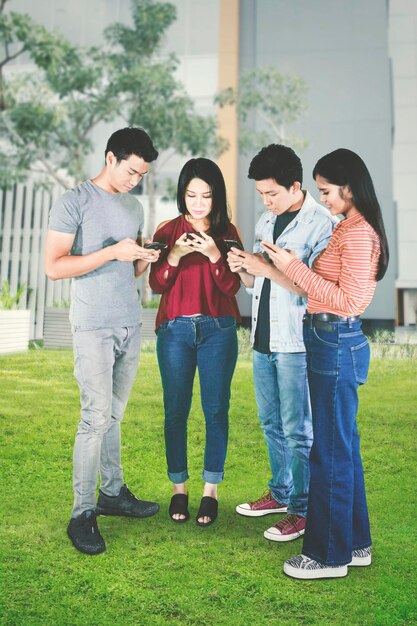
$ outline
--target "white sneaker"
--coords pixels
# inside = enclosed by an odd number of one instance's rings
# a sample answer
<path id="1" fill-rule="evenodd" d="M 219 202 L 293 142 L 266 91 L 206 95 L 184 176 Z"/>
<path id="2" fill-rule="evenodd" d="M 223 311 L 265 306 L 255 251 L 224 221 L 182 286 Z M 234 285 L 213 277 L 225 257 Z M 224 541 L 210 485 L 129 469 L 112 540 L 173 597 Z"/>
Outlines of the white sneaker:
<path id="1" fill-rule="evenodd" d="M 301 554 L 289 559 L 284 562 L 283 572 L 291 577 L 299 579 L 309 579 L 332 578 L 343 577 L 348 574 L 348 569 L 347 565 L 337 566 L 330 566 L 322 564 Z"/>
<path id="2" fill-rule="evenodd" d="M 361 549 L 352 551 L 352 559 L 348 566 L 356 566 L 360 567 L 367 566 L 371 565 L 371 547 Z"/>

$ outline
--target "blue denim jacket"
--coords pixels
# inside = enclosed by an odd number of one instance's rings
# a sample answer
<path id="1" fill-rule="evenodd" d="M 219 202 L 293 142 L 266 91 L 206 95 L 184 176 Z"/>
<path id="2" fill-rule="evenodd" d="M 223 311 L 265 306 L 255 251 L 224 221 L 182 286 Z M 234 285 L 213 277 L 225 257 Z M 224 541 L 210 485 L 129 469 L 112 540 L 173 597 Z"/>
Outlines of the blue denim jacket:
<path id="1" fill-rule="evenodd" d="M 333 229 L 338 221 L 327 209 L 316 202 L 307 191 L 304 202 L 298 214 L 280 235 L 275 243 L 280 246 L 295 251 L 297 256 L 310 266 L 321 251 L 326 248 Z M 301 297 L 271 281 L 270 300 L 270 352 L 301 352 L 305 351 L 302 328 L 302 321 L 306 306 L 306 299 Z M 273 233 L 276 216 L 267 210 L 257 222 L 255 229 L 254 253 L 262 252 L 259 242 L 264 241 L 273 242 Z M 252 322 L 251 341 L 253 346 L 257 321 L 259 304 L 264 278 L 256 276 L 253 288 L 246 290 L 252 294 Z"/>

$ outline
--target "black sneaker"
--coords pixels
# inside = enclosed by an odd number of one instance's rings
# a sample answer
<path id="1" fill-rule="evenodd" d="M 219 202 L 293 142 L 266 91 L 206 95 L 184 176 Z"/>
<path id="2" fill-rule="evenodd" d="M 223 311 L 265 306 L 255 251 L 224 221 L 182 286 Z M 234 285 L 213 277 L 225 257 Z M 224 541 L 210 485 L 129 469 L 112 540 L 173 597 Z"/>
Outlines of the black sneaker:
<path id="1" fill-rule="evenodd" d="M 106 548 L 104 540 L 100 533 L 97 524 L 95 511 L 89 510 L 84 512 L 79 516 L 75 518 L 71 518 L 67 531 L 68 535 L 76 549 L 86 554 L 95 555 L 103 552 Z"/>
<path id="2" fill-rule="evenodd" d="M 154 502 L 150 502 L 138 499 L 133 495 L 125 483 L 122 487 L 118 496 L 109 496 L 105 494 L 100 490 L 96 508 L 97 515 L 118 516 L 123 516 L 137 518 L 144 518 L 152 516 L 159 511 L 159 505 Z"/>

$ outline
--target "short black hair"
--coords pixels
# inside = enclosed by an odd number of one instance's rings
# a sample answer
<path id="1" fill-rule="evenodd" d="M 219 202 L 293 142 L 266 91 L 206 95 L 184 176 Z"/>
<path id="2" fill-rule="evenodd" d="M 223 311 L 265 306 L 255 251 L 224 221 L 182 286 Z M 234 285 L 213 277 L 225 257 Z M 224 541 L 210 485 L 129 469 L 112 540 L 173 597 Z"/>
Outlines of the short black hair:
<path id="1" fill-rule="evenodd" d="M 108 152 L 112 152 L 115 156 L 117 161 L 126 160 L 132 154 L 142 158 L 145 162 L 149 163 L 155 160 L 158 156 L 158 152 L 155 148 L 150 137 L 143 128 L 135 127 L 127 127 L 114 132 L 109 139 L 105 151 L 105 158 Z"/>
<path id="2" fill-rule="evenodd" d="M 300 158 L 297 155 L 290 147 L 279 144 L 270 144 L 269 146 L 262 148 L 258 154 L 251 161 L 248 174 L 248 178 L 258 181 L 272 178 L 280 185 L 288 189 L 297 181 L 302 185 L 303 177 L 303 170 Z"/>
<path id="3" fill-rule="evenodd" d="M 216 163 L 209 159 L 201 157 L 199 158 L 193 158 L 186 162 L 181 171 L 179 177 L 177 191 L 177 204 L 179 212 L 184 215 L 188 214 L 185 201 L 185 194 L 189 184 L 193 179 L 197 178 L 203 180 L 209 185 L 212 195 L 212 208 L 208 217 L 210 222 L 209 234 L 214 237 L 225 236 L 230 223 L 227 202 L 225 182 L 222 172 Z"/>

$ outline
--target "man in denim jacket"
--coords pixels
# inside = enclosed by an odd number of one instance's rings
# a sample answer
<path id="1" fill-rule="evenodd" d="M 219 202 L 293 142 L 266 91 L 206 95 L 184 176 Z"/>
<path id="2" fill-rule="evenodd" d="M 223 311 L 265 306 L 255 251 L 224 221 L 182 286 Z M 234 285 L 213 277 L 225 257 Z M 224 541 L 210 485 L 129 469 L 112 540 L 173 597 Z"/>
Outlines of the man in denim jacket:
<path id="1" fill-rule="evenodd" d="M 311 267 L 316 258 L 326 247 L 336 221 L 327 209 L 318 204 L 309 193 L 302 189 L 302 167 L 300 159 L 290 147 L 273 144 L 262 149 L 251 161 L 248 177 L 256 181 L 256 188 L 266 208 L 256 226 L 253 254 L 232 249 L 228 256 L 230 268 L 239 273 L 243 283 L 252 294 L 252 332 L 254 384 L 259 417 L 266 441 L 272 476 L 269 482 L 269 488 L 259 499 L 236 506 L 236 511 L 243 516 L 254 517 L 275 513 L 287 513 L 279 522 L 264 532 L 265 537 L 273 541 L 290 541 L 303 535 L 306 522 L 309 478 L 309 456 L 313 438 L 311 413 L 307 380 L 306 355 L 303 341 L 302 322 L 306 304 L 303 292 L 276 269 L 260 246 L 262 241 L 274 243 L 289 250 Z"/>

